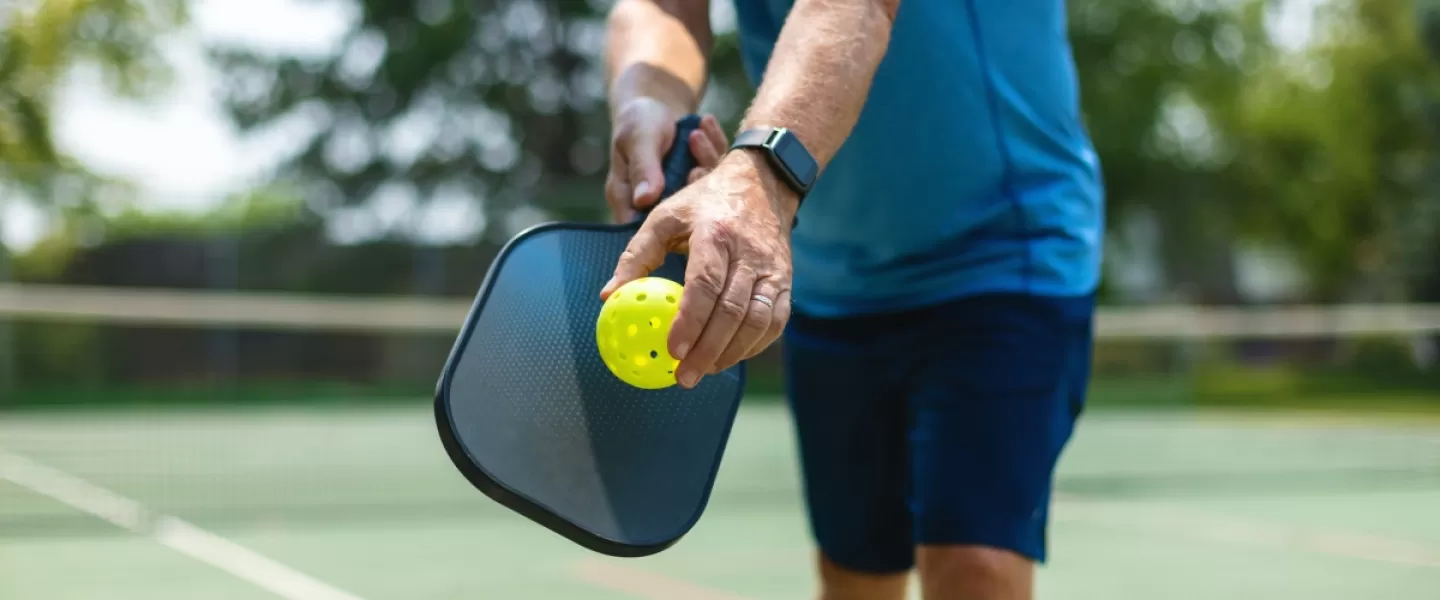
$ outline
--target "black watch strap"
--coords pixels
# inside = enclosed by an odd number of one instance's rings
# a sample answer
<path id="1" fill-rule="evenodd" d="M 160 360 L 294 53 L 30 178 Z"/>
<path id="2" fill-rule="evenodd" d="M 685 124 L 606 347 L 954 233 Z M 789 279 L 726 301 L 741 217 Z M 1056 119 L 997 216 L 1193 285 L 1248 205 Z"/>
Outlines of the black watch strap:
<path id="1" fill-rule="evenodd" d="M 750 148 L 763 147 L 765 143 L 770 137 L 775 130 L 768 127 L 761 127 L 743 130 L 739 133 L 732 144 L 732 148 Z"/>

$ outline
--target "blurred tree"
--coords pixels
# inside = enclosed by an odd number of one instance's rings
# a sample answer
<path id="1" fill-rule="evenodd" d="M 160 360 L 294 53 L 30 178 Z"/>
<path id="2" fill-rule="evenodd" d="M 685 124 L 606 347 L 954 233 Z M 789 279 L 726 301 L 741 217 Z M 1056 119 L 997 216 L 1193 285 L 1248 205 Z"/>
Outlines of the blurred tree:
<path id="1" fill-rule="evenodd" d="M 1436 156 L 1424 123 L 1435 98 L 1434 65 L 1426 61 L 1412 0 L 1327 0 L 1314 31 L 1315 42 L 1298 50 L 1279 46 L 1273 37 L 1273 3 L 1262 0 L 1224 2 L 1069 0 L 1070 22 L 1086 115 L 1104 167 L 1112 225 L 1150 219 L 1162 232 L 1157 249 L 1168 286 L 1203 302 L 1238 302 L 1236 254 L 1250 245 L 1280 249 L 1304 267 L 1314 300 L 1351 297 L 1358 282 L 1397 281 L 1385 267 L 1415 260 L 1399 248 L 1429 248 L 1419 226 L 1427 162 Z M 357 0 L 359 21 L 332 56 L 316 59 L 276 57 L 227 48 L 215 49 L 229 73 L 227 99 L 234 120 L 244 129 L 264 128 L 297 116 L 322 124 L 303 151 L 283 164 L 280 175 L 301 182 L 313 210 L 322 215 L 353 205 L 385 201 L 411 208 L 448 203 L 483 206 L 487 236 L 496 241 L 537 218 L 537 209 L 562 218 L 602 219 L 599 196 L 608 133 L 600 57 L 607 0 Z M 713 58 L 712 104 L 730 121 L 751 92 L 740 66 L 733 33 L 719 36 Z M 407 237 L 422 229 L 402 219 L 388 233 Z"/>
<path id="2" fill-rule="evenodd" d="M 1413 0 L 1356 0 L 1322 5 L 1312 46 L 1258 76 L 1228 118 L 1237 150 L 1244 202 L 1238 215 L 1246 234 L 1280 242 L 1294 250 L 1312 281 L 1311 294 L 1316 300 L 1401 300 L 1407 295 L 1404 285 L 1429 249 L 1438 244 L 1434 189 L 1428 184 L 1436 153 L 1432 114 L 1440 102 L 1440 74 L 1424 47 Z"/>
<path id="3" fill-rule="evenodd" d="M 169 72 L 156 44 L 158 35 L 185 22 L 185 0 L 21 0 L 0 5 L 0 184 L 25 187 L 34 200 L 66 205 L 82 205 L 98 179 L 86 173 L 82 166 L 55 147 L 50 126 L 53 103 L 66 75 L 80 64 L 97 66 L 106 84 L 125 97 L 141 97 L 167 84 Z"/>
<path id="4" fill-rule="evenodd" d="M 217 48 L 215 53 L 230 74 L 227 100 L 232 116 L 244 130 L 266 127 L 298 113 L 324 124 L 302 152 L 282 166 L 281 176 L 301 181 L 318 214 L 386 198 L 409 208 L 450 202 L 481 203 L 488 237 L 496 241 L 537 218 L 536 207 L 554 216 L 586 220 L 604 218 L 600 186 L 607 159 L 608 123 L 601 58 L 607 2 L 602 0 L 358 0 L 359 21 L 332 56 L 319 59 L 279 58 L 233 48 Z M 715 61 L 720 81 L 735 81 L 740 68 L 733 41 L 720 40 Z M 416 233 L 403 221 L 386 234 L 401 237 Z"/>
<path id="5" fill-rule="evenodd" d="M 1428 106 L 1427 130 L 1431 136 L 1431 151 L 1424 164 L 1427 175 L 1425 200 L 1421 212 L 1414 221 L 1417 228 L 1430 235 L 1421 237 L 1418 243 L 1409 244 L 1412 252 L 1406 263 L 1419 266 L 1411 277 L 1414 299 L 1429 302 L 1440 301 L 1440 231 L 1440 181 L 1440 100 L 1431 100 Z M 1440 0 L 1421 0 L 1416 8 L 1420 19 L 1420 37 L 1430 57 L 1432 68 L 1440 70 Z"/>
<path id="6" fill-rule="evenodd" d="M 1226 145 L 1224 124 L 1216 121 L 1216 113 L 1236 101 L 1261 66 L 1271 62 L 1276 51 L 1264 25 L 1264 1 L 1241 0 L 1229 3 L 1169 2 L 1116 2 L 1112 0 L 1070 0 L 1070 28 L 1082 91 L 1082 105 L 1103 166 L 1107 192 L 1107 213 L 1113 228 L 1136 219 L 1152 222 L 1161 232 L 1155 249 L 1139 248 L 1139 252 L 1156 251 L 1167 288 L 1183 288 L 1198 301 L 1231 302 L 1237 300 L 1232 242 L 1233 215 L 1228 204 L 1237 195 L 1233 169 L 1234 151 Z"/>
<path id="7" fill-rule="evenodd" d="M 1331 0 L 1320 5 L 1309 43 L 1297 49 L 1280 47 L 1267 23 L 1269 2 L 1244 0 L 1203 5 L 1195 2 L 1116 3 L 1104 0 L 1072 1 L 1072 27 L 1088 119 L 1105 167 L 1112 224 L 1136 217 L 1155 219 L 1163 232 L 1160 252 L 1171 287 L 1186 288 L 1194 301 L 1226 303 L 1240 301 L 1235 270 L 1237 251 L 1253 245 L 1278 249 L 1298 260 L 1309 282 L 1307 293 L 1313 300 L 1397 298 L 1406 265 L 1416 265 L 1415 249 L 1434 247 L 1434 216 L 1423 217 L 1430 196 L 1424 177 L 1436 156 L 1429 121 L 1440 97 L 1437 72 L 1425 53 L 1412 0 Z"/>
<path id="8" fill-rule="evenodd" d="M 19 198 L 46 205 L 51 211 L 86 211 L 97 189 L 107 184 L 57 148 L 52 140 L 51 117 L 55 95 L 65 75 L 79 64 L 96 64 L 108 85 L 124 95 L 138 96 L 164 83 L 166 72 L 155 45 L 156 35 L 185 20 L 184 0 L 9 0 L 0 4 L 0 219 L 5 219 L 9 204 Z M 7 392 L 16 379 L 14 337 L 9 323 L 0 323 L 0 392 Z M 10 252 L 0 239 L 0 281 L 10 280 Z"/>

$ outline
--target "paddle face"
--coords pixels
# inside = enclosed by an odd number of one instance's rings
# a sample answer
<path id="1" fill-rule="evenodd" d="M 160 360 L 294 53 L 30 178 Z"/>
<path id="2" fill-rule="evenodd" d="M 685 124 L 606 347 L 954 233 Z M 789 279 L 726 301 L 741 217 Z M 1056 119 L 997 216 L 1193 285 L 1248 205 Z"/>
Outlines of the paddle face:
<path id="1" fill-rule="evenodd" d="M 670 547 L 696 523 L 706 504 L 744 387 L 743 364 L 702 380 L 696 389 L 640 390 L 621 381 L 606 368 L 597 350 L 595 327 L 602 305 L 598 294 L 640 223 L 624 225 L 550 224 L 535 228 L 512 239 L 493 264 L 443 373 L 436 398 L 437 424 L 449 455 L 467 479 L 493 499 L 587 548 L 615 556 L 644 556 Z M 653 275 L 683 282 L 685 258 L 673 254 Z M 674 170 L 688 171 L 685 161 L 671 161 Z M 686 137 L 683 121 L 680 146 Z"/>

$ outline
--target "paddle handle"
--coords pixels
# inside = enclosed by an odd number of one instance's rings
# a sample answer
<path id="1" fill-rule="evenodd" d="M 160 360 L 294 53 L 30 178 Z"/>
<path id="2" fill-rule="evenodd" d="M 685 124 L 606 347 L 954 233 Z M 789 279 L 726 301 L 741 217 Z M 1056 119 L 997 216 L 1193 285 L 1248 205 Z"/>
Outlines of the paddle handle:
<path id="1" fill-rule="evenodd" d="M 677 121 L 675 137 L 672 146 L 663 160 L 662 166 L 665 182 L 665 186 L 661 196 L 662 200 L 678 191 L 686 185 L 688 181 L 689 173 L 697 166 L 696 161 L 689 148 L 689 137 L 691 133 L 699 128 L 701 124 L 701 116 L 692 114 L 684 117 Z"/>
<path id="2" fill-rule="evenodd" d="M 664 188 L 659 199 L 660 202 L 682 189 L 688 182 L 689 173 L 697 166 L 695 158 L 690 151 L 688 139 L 691 133 L 700 127 L 702 117 L 693 113 L 677 120 L 674 142 L 662 161 L 662 170 L 664 178 Z M 637 211 L 632 223 L 640 223 L 658 203 L 649 209 Z"/>

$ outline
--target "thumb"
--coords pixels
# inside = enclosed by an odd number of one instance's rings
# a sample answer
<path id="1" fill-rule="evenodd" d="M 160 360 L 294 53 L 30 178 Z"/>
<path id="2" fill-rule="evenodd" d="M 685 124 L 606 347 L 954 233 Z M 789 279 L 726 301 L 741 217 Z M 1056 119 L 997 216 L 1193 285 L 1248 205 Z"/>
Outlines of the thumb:
<path id="1" fill-rule="evenodd" d="M 647 210 L 655 205 L 663 192 L 664 178 L 661 163 L 662 155 L 667 144 L 661 133 L 653 132 L 648 135 L 638 136 L 634 141 L 634 148 L 630 154 L 629 167 L 629 179 L 633 185 L 633 196 L 631 200 L 634 207 L 641 210 Z"/>

